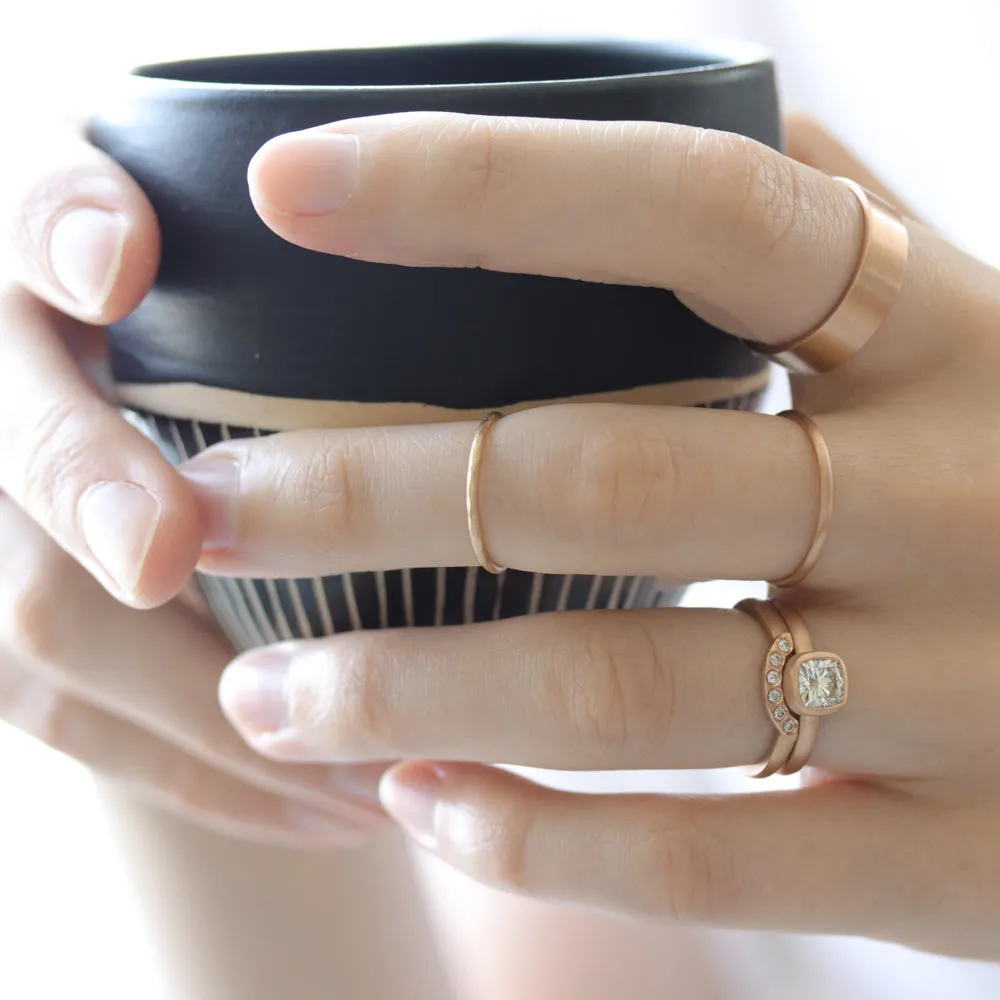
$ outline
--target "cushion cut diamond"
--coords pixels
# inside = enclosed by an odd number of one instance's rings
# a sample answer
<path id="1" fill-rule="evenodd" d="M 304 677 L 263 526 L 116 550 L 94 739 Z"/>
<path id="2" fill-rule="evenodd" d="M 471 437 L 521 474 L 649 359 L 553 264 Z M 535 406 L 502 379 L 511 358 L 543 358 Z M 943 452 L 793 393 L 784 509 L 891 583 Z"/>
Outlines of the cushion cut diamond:
<path id="1" fill-rule="evenodd" d="M 799 695 L 804 706 L 808 708 L 827 708 L 841 705 L 845 699 L 845 667 L 841 660 L 831 657 L 808 658 L 801 663 L 798 674 Z"/>

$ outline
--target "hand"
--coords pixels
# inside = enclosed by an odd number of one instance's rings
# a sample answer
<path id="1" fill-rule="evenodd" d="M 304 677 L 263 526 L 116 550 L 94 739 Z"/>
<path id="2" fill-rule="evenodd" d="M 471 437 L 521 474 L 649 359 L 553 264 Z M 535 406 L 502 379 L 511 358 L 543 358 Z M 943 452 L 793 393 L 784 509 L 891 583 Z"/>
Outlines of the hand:
<path id="1" fill-rule="evenodd" d="M 787 597 L 807 620 L 818 648 L 840 652 L 852 669 L 850 702 L 821 725 L 810 783 L 799 791 L 718 798 L 572 795 L 546 789 L 471 760 L 563 768 L 696 768 L 746 765 L 762 759 L 774 734 L 760 697 L 763 631 L 741 611 L 672 609 L 559 613 L 459 627 L 345 634 L 249 652 L 222 675 L 221 701 L 249 742 L 270 758 L 302 762 L 408 758 L 383 779 L 383 802 L 420 843 L 474 878 L 520 892 L 670 920 L 879 937 L 940 951 L 1000 958 L 1000 776 L 996 513 L 1000 486 L 995 373 L 1000 362 L 1000 276 L 913 222 L 907 277 L 884 326 L 856 357 L 831 374 L 793 382 L 798 407 L 813 414 L 833 453 L 836 503 L 828 542 L 807 584 Z M 409 265 L 473 266 L 678 288 L 685 302 L 731 330 L 773 345 L 819 325 L 839 301 L 857 261 L 863 225 L 855 195 L 825 174 L 740 138 L 667 125 L 499 119 L 422 112 L 346 121 L 272 140 L 250 165 L 250 189 L 261 217 L 280 236 L 314 250 Z M 481 476 L 483 530 L 498 563 L 521 570 L 581 574 L 669 574 L 681 579 L 779 579 L 797 567 L 811 541 L 819 505 L 815 457 L 800 426 L 772 416 L 708 410 L 580 405 L 513 412 L 496 425 Z M 232 547 L 204 555 L 207 571 L 253 577 L 474 564 L 464 509 L 464 480 L 473 424 L 297 432 L 218 445 L 193 462 L 236 459 L 237 493 L 202 497 L 229 525 Z M 844 150 L 796 123 L 791 148 L 820 168 L 858 170 Z"/>
<path id="2" fill-rule="evenodd" d="M 103 155 L 75 139 L 25 170 L 29 177 L 9 211 L 13 263 L 21 283 L 10 282 L 0 293 L 0 542 L 0 717 L 182 815 L 231 834 L 299 846 L 329 846 L 358 842 L 381 820 L 375 788 L 385 765 L 328 766 L 280 765 L 254 755 L 233 732 L 218 707 L 215 687 L 233 651 L 210 621 L 187 603 L 172 599 L 189 576 L 201 547 L 202 521 L 193 492 L 147 439 L 125 422 L 84 372 L 96 373 L 104 344 L 99 325 L 126 314 L 147 292 L 158 264 L 158 231 L 153 211 L 135 183 Z M 108 588 L 104 591 L 80 566 L 85 565 Z"/>

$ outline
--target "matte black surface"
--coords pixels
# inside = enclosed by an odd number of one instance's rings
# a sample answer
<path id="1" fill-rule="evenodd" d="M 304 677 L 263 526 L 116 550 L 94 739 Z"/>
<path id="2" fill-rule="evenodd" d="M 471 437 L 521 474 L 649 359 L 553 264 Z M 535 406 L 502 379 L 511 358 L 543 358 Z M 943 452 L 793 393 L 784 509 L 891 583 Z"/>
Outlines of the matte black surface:
<path id="1" fill-rule="evenodd" d="M 163 234 L 162 266 L 155 288 L 137 310 L 111 330 L 112 364 L 118 380 L 141 382 L 186 381 L 281 396 L 380 402 L 416 401 L 459 408 L 492 408 L 522 401 L 621 389 L 691 378 L 748 375 L 765 365 L 742 345 L 693 317 L 668 291 L 464 269 L 398 267 L 323 255 L 292 246 L 267 230 L 251 208 L 245 180 L 247 164 L 260 145 L 277 134 L 350 117 L 404 110 L 435 110 L 602 120 L 622 119 L 671 121 L 744 133 L 775 147 L 781 140 L 772 66 L 767 60 L 740 62 L 724 52 L 699 52 L 675 46 L 580 43 L 472 43 L 463 45 L 234 57 L 148 68 L 122 81 L 119 93 L 93 118 L 91 137 L 135 175 L 156 208 Z M 530 77 L 598 76 L 530 83 Z M 460 85 L 455 82 L 500 79 L 523 82 Z"/>

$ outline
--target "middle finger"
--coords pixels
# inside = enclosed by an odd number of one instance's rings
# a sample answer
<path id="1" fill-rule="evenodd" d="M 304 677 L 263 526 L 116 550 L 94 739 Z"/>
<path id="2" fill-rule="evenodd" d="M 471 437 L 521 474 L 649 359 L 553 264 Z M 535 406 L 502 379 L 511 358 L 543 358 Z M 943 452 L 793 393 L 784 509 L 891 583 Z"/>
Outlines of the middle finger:
<path id="1" fill-rule="evenodd" d="M 481 516 L 491 554 L 499 564 L 531 572 L 619 575 L 665 575 L 675 579 L 777 579 L 794 570 L 810 544 L 820 500 L 816 458 L 805 434 L 794 422 L 760 415 L 689 408 L 602 404 L 546 406 L 511 414 L 494 426 L 481 468 Z M 465 478 L 474 425 L 464 422 L 411 427 L 296 432 L 220 443 L 187 464 L 184 472 L 198 484 L 215 539 L 200 565 L 210 573 L 252 577 L 306 577 L 336 573 L 475 564 L 465 509 Z M 883 493 L 877 503 L 865 485 L 870 471 L 850 438 L 849 417 L 822 417 L 836 472 L 841 453 L 849 455 L 850 475 L 836 475 L 838 495 L 828 543 L 811 583 L 858 586 L 858 567 L 877 577 L 886 561 L 873 558 L 873 545 L 895 543 L 901 522 L 891 498 Z M 896 534 L 872 533 L 869 522 L 892 517 Z"/>
<path id="2" fill-rule="evenodd" d="M 674 289 L 711 321 L 759 341 L 778 345 L 817 327 L 839 301 L 857 263 L 864 225 L 857 200 L 843 185 L 756 142 L 731 134 L 656 122 L 596 122 L 412 112 L 343 121 L 274 138 L 257 153 L 249 169 L 250 192 L 260 217 L 279 235 L 308 249 L 403 265 L 464 266 Z M 950 290 L 964 273 L 964 288 L 977 269 L 930 232 L 912 226 L 908 276 L 872 350 L 850 371 L 876 373 L 882 382 L 895 381 L 940 360 L 941 351 L 962 351 L 960 337 L 941 338 L 956 305 Z"/>

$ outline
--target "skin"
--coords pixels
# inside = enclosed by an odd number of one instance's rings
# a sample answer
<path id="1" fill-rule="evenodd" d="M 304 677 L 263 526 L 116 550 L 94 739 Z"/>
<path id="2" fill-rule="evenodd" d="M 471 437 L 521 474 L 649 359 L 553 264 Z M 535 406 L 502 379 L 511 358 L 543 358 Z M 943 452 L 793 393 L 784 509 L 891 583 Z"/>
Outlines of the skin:
<path id="1" fill-rule="evenodd" d="M 1000 870 L 989 842 L 1000 808 L 993 723 L 1000 687 L 992 667 L 1000 642 L 991 596 L 996 437 L 991 420 L 1000 276 L 913 221 L 906 279 L 876 337 L 836 373 L 792 383 L 796 405 L 814 416 L 832 451 L 837 500 L 826 548 L 806 584 L 785 597 L 806 616 L 817 649 L 836 650 L 852 667 L 850 704 L 823 722 L 812 761 L 821 773 L 795 793 L 723 797 L 582 796 L 549 790 L 471 760 L 583 769 L 742 766 L 765 757 L 772 729 L 760 702 L 759 669 L 769 641 L 742 612 L 675 609 L 556 614 L 444 629 L 342 635 L 245 654 L 222 676 L 222 703 L 250 743 L 272 759 L 346 761 L 392 756 L 405 759 L 382 780 L 382 801 L 421 845 L 475 879 L 526 894 L 657 919 L 746 928 L 863 934 L 950 953 L 997 958 Z M 746 140 L 669 125 L 504 119 L 422 113 L 340 122 L 268 142 L 249 165 L 250 193 L 262 218 L 279 236 L 313 250 L 409 265 L 473 266 L 671 287 L 692 307 L 745 337 L 778 344 L 818 325 L 834 309 L 856 265 L 863 228 L 856 197 L 826 174 Z M 815 460 L 800 427 L 767 415 L 642 407 L 564 406 L 513 413 L 496 425 L 482 479 L 484 529 L 497 563 L 522 570 L 606 574 L 669 573 L 684 578 L 777 579 L 794 570 L 808 547 L 819 504 Z M 302 433 L 222 445 L 195 461 L 235 460 L 238 485 L 214 502 L 230 523 L 230 543 L 202 557 L 210 572 L 264 575 L 277 563 L 299 575 L 473 562 L 461 498 L 471 423 Z M 352 159 L 329 135 L 356 137 Z"/>
<path id="2" fill-rule="evenodd" d="M 726 610 L 572 613 L 441 630 L 351 634 L 232 658 L 215 629 L 180 595 L 197 561 L 210 573 L 264 576 L 471 563 L 462 487 L 472 424 L 292 433 L 224 445 L 192 462 L 236 461 L 239 489 L 222 495 L 174 470 L 102 398 L 88 375 L 101 352 L 99 326 L 127 314 L 150 285 L 157 257 L 156 219 L 131 179 L 83 142 L 65 140 L 30 164 L 7 212 L 14 277 L 0 294 L 0 536 L 0 714 L 132 789 L 202 824 L 257 841 L 329 846 L 359 839 L 379 821 L 374 792 L 387 760 L 402 759 L 381 781 L 381 803 L 424 848 L 488 887 L 666 922 L 863 934 L 951 954 L 999 958 L 1000 876 L 992 847 L 999 805 L 993 717 L 1000 686 L 991 667 L 1000 644 L 990 600 L 996 436 L 989 422 L 1000 277 L 915 222 L 906 281 L 878 337 L 835 374 L 793 382 L 796 406 L 814 415 L 833 453 L 837 500 L 829 540 L 815 572 L 790 599 L 804 613 L 818 647 L 838 651 L 851 667 L 851 703 L 822 724 L 807 786 L 797 792 L 734 797 L 578 796 L 546 789 L 470 760 L 588 769 L 730 766 L 760 760 L 771 736 L 757 684 L 765 637 L 744 615 Z M 862 223 L 854 197 L 820 170 L 874 180 L 839 146 L 807 122 L 792 123 L 792 148 L 821 171 L 731 137 L 647 124 L 586 124 L 414 114 L 342 122 L 268 143 L 250 165 L 249 189 L 262 219 L 281 237 L 315 250 L 412 265 L 474 266 L 672 287 L 697 311 L 734 332 L 776 344 L 816 325 L 835 305 L 856 263 Z M 482 474 L 483 520 L 494 558 L 519 570 L 772 579 L 793 570 L 808 544 L 818 502 L 813 453 L 792 423 L 754 414 L 579 406 L 511 414 L 497 425 Z M 51 267 L 53 220 L 71 204 L 109 209 L 127 221 L 103 281 L 67 283 Z M 127 525 L 111 573 L 87 540 L 81 504 L 96 483 L 137 486 L 152 498 L 153 524 Z M 324 159 L 327 133 L 358 135 L 360 164 L 335 166 Z M 207 524 L 225 541 L 202 553 Z M 304 215 L 292 194 L 316 194 Z"/>

